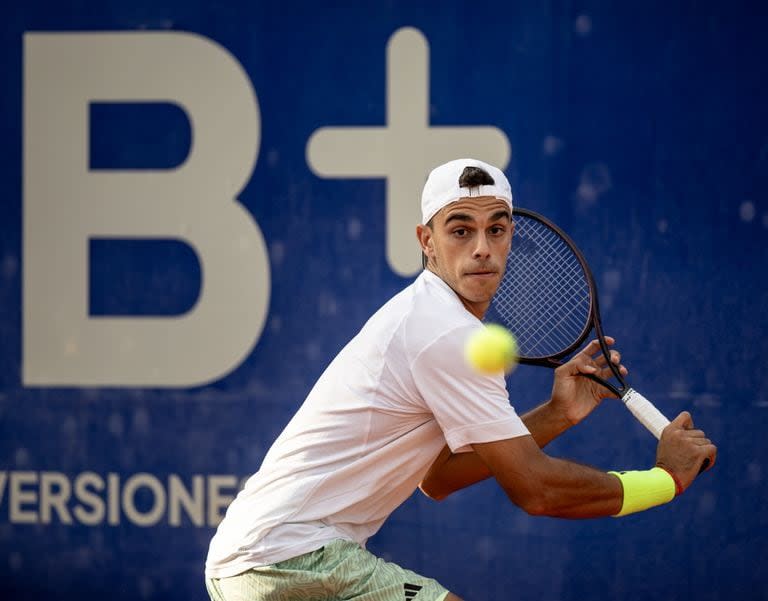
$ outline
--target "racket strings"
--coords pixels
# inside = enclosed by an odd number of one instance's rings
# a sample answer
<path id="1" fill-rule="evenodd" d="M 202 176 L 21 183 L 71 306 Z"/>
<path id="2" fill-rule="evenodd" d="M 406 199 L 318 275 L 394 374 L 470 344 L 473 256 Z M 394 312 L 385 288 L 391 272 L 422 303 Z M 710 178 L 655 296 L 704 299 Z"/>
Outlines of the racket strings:
<path id="1" fill-rule="evenodd" d="M 577 257 L 568 245 L 556 232 L 537 220 L 521 215 L 515 215 L 516 228 L 504 278 L 494 299 L 491 311 L 516 335 L 521 356 L 533 358 L 555 356 L 569 348 L 582 334 L 589 320 L 591 303 L 589 287 L 582 267 Z"/>

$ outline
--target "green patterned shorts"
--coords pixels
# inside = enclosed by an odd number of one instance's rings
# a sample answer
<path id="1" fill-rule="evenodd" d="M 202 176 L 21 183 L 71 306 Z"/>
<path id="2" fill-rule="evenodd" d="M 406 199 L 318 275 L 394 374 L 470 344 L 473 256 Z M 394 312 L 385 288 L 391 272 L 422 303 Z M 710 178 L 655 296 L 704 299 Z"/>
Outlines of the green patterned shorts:
<path id="1" fill-rule="evenodd" d="M 339 601 L 350 599 L 357 601 L 443 601 L 449 592 L 436 581 L 422 576 L 376 557 L 355 543 L 343 540 L 335 540 L 318 550 L 272 565 L 255 568 L 233 577 L 217 579 L 207 579 L 206 584 L 211 601 Z"/>

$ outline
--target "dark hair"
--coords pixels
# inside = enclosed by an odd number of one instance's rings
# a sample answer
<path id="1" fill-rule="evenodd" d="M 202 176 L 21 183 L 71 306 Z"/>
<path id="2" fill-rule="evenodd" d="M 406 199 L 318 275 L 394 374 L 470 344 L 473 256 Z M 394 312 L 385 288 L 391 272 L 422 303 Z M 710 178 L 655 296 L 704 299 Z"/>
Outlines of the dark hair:
<path id="1" fill-rule="evenodd" d="M 458 180 L 459 186 L 463 188 L 471 188 L 478 187 L 482 185 L 494 185 L 495 181 L 489 173 L 481 168 L 472 166 L 466 166 Z M 428 260 L 425 254 L 422 251 L 422 267 L 426 268 Z M 430 219 L 426 226 L 432 228 L 433 226 L 433 219 Z"/>
<path id="2" fill-rule="evenodd" d="M 494 185 L 495 181 L 488 172 L 479 167 L 467 166 L 463 171 L 458 181 L 460 187 L 472 188 L 484 185 Z"/>

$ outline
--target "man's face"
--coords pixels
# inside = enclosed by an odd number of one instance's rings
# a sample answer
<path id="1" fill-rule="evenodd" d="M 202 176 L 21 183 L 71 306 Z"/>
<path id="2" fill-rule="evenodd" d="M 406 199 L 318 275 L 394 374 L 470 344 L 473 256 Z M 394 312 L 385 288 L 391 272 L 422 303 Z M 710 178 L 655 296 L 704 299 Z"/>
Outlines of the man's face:
<path id="1" fill-rule="evenodd" d="M 419 224 L 417 232 L 423 251 L 428 259 L 427 267 L 439 276 L 458 294 L 466 308 L 479 318 L 483 317 L 502 278 L 511 243 L 513 227 L 510 210 L 507 203 L 494 197 L 463 198 L 442 208 L 432 219 L 433 228 Z"/>

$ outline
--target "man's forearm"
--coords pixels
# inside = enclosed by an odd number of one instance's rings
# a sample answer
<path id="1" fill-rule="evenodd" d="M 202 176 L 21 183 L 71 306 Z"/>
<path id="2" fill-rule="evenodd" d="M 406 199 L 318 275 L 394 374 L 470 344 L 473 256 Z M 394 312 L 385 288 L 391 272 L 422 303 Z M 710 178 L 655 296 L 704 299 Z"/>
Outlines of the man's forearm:
<path id="1" fill-rule="evenodd" d="M 543 453 L 531 436 L 473 445 L 476 454 L 491 470 L 495 478 L 507 494 L 512 502 L 530 514 L 569 518 L 584 518 L 614 515 L 622 509 L 623 489 L 620 480 L 615 476 L 594 468 L 569 461 L 551 457 Z"/>
<path id="2" fill-rule="evenodd" d="M 538 446 L 542 448 L 573 425 L 559 412 L 553 409 L 550 402 L 546 402 L 541 405 L 529 411 L 520 417 L 532 435 Z"/>
<path id="3" fill-rule="evenodd" d="M 490 477 L 491 473 L 485 464 L 473 451 L 455 454 L 446 445 L 430 468 L 420 484 L 420 488 L 424 494 L 436 500 L 441 500 L 450 494 Z"/>
<path id="4" fill-rule="evenodd" d="M 473 450 L 467 453 L 452 454 L 449 447 L 445 447 L 430 468 L 421 484 L 421 490 L 427 495 L 435 499 L 441 499 L 458 490 L 490 477 L 491 472 Z M 552 409 L 551 403 L 547 402 L 527 412 L 521 418 L 539 447 L 543 447 L 564 432 L 572 425 L 558 412 Z"/>
<path id="5" fill-rule="evenodd" d="M 453 492 L 461 489 L 483 480 L 491 476 L 491 472 L 475 452 L 470 452 L 455 454 L 446 446 L 430 468 L 420 486 L 423 492 L 432 498 L 441 499 Z M 551 405 L 547 402 L 521 416 L 523 421 L 539 447 L 543 447 L 566 430 L 572 425 L 561 415 L 552 409 Z"/>

